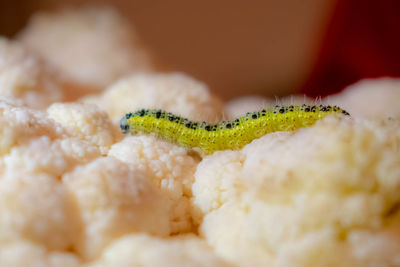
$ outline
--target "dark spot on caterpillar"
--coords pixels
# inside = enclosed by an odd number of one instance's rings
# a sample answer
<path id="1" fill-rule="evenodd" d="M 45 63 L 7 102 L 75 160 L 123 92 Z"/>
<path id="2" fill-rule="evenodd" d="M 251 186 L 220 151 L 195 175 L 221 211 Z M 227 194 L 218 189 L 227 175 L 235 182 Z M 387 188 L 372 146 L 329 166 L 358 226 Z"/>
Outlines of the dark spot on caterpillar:
<path id="1" fill-rule="evenodd" d="M 227 123 L 226 126 L 227 129 L 233 128 L 232 127 L 231 123 Z"/>
<path id="2" fill-rule="evenodd" d="M 258 117 L 256 113 L 252 114 L 252 119 L 257 119 Z"/>
<path id="3" fill-rule="evenodd" d="M 169 114 L 168 113 L 167 119 L 172 122 L 174 120 L 174 116 L 173 116 Z"/>
<path id="4" fill-rule="evenodd" d="M 174 116 L 174 122 L 179 123 L 180 119 L 180 118 L 176 116 L 175 118 Z"/>
<path id="5" fill-rule="evenodd" d="M 127 118 L 125 119 L 130 119 L 128 118 L 132 117 L 132 113 L 127 113 L 125 117 Z"/>
<path id="6" fill-rule="evenodd" d="M 210 125 L 206 125 L 205 128 L 205 130 L 210 131 L 211 131 L 211 126 Z"/>
<path id="7" fill-rule="evenodd" d="M 127 124 L 121 124 L 120 127 L 123 131 L 125 131 L 129 130 L 129 125 Z"/>
<path id="8" fill-rule="evenodd" d="M 141 117 L 145 115 L 146 111 L 143 109 L 142 109 L 138 111 L 137 115 Z"/>
<path id="9" fill-rule="evenodd" d="M 161 117 L 161 113 L 162 113 L 159 109 L 155 114 L 156 119 L 157 118 L 160 118 Z"/>
<path id="10" fill-rule="evenodd" d="M 326 111 L 326 107 L 322 107 L 320 110 L 324 112 Z"/>
<path id="11" fill-rule="evenodd" d="M 347 111 L 343 110 L 342 109 L 342 113 L 345 115 L 350 115 Z"/>
<path id="12" fill-rule="evenodd" d="M 303 110 L 306 112 L 310 112 L 310 108 L 308 107 L 307 107 Z"/>
<path id="13" fill-rule="evenodd" d="M 262 115 L 260 116 L 265 116 L 266 115 L 266 111 L 264 108 L 263 110 L 261 110 L 260 114 Z"/>
<path id="14" fill-rule="evenodd" d="M 192 127 L 192 123 L 190 122 L 188 122 L 184 125 L 188 128 L 191 128 Z"/>
<path id="15" fill-rule="evenodd" d="M 316 106 L 312 106 L 311 111 L 312 112 L 316 112 Z"/>
<path id="16" fill-rule="evenodd" d="M 283 109 L 282 107 L 279 111 L 280 113 L 284 113 L 285 111 L 284 107 Z"/>

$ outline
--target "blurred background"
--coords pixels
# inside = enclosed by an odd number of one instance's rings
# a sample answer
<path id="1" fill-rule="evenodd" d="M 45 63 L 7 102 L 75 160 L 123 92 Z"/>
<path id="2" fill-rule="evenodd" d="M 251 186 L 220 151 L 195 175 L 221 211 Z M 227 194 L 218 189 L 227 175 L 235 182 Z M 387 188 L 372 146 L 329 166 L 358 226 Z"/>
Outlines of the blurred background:
<path id="1" fill-rule="evenodd" d="M 254 0 L 250 1 L 236 0 L 129 0 L 90 1 L 76 0 L 63 1 L 51 0 L 0 0 L 0 34 L 12 37 L 26 25 L 31 15 L 38 11 L 49 11 L 65 7 L 93 4 L 112 5 L 132 24 L 142 43 L 152 53 L 158 71 L 182 71 L 208 84 L 214 93 L 225 99 L 246 95 L 282 96 L 295 93 L 305 93 L 311 96 L 326 95 L 340 91 L 343 87 L 365 77 L 400 76 L 400 0 L 377 1 L 359 0 Z"/>

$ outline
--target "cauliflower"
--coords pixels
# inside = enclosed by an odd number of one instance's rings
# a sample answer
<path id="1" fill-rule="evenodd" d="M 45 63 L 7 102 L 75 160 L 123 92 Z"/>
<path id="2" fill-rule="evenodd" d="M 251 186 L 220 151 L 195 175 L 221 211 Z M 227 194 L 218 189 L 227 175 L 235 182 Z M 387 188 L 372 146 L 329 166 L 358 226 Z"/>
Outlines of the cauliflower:
<path id="1" fill-rule="evenodd" d="M 81 265 L 79 260 L 73 253 L 59 252 L 50 252 L 41 246 L 30 242 L 24 241 L 17 241 L 6 244 L 8 245 L 0 245 L 0 266 L 15 267 L 39 266 L 44 267 L 80 267 Z"/>
<path id="2" fill-rule="evenodd" d="M 49 118 L 53 119 L 69 131 L 72 135 L 88 141 L 93 144 L 99 147 L 102 153 L 106 154 L 110 146 L 115 143 L 116 139 L 120 133 L 120 129 L 115 129 L 115 127 L 108 118 L 107 114 L 101 111 L 95 105 L 86 105 L 74 103 L 69 103 L 63 104 L 59 103 L 55 103 L 48 108 L 47 111 Z"/>
<path id="3" fill-rule="evenodd" d="M 267 135 L 254 141 L 240 151 L 229 151 L 219 152 L 202 160 L 197 169 L 193 186 L 194 203 L 198 208 L 197 220 L 201 221 L 200 232 L 221 256 L 232 261 L 239 262 L 244 265 L 303 266 L 365 266 L 372 258 L 379 266 L 399 264 L 400 216 L 397 208 L 400 202 L 398 191 L 400 187 L 400 154 L 398 149 L 400 144 L 400 122 L 394 119 L 388 124 L 362 120 L 327 117 L 312 127 L 302 129 L 295 133 L 281 132 Z M 378 240 L 387 247 L 379 252 L 369 253 L 377 245 L 371 245 Z M 354 242 L 359 238 L 363 239 L 363 243 Z M 384 234 L 390 230 L 392 235 Z"/>
<path id="4" fill-rule="evenodd" d="M 90 103 L 95 103 L 106 110 L 110 116 L 115 121 L 119 121 L 125 113 L 132 112 L 142 108 L 153 108 L 162 109 L 191 119 L 192 120 L 215 122 L 221 117 L 222 111 L 222 105 L 218 99 L 212 96 L 205 85 L 183 74 L 177 73 L 169 74 L 137 74 L 123 79 L 117 82 L 107 89 L 99 99 L 90 98 Z"/>
<path id="5" fill-rule="evenodd" d="M 0 37 L 0 95 L 2 96 L 18 98 L 26 105 L 33 108 L 44 108 L 53 102 L 63 100 L 63 88 L 59 85 L 54 73 L 52 73 L 47 65 L 43 61 L 33 54 L 27 51 L 22 45 L 15 41 L 12 41 L 2 37 Z"/>
<path id="6" fill-rule="evenodd" d="M 19 36 L 20 42 L 0 38 L 0 266 L 69 266 L 73 267 L 144 266 L 400 266 L 400 119 L 397 102 L 397 79 L 366 80 L 350 87 L 343 93 L 324 99 L 311 100 L 302 96 L 288 97 L 278 101 L 265 98 L 243 98 L 234 100 L 224 105 L 210 93 L 206 85 L 180 73 L 158 74 L 132 73 L 152 69 L 149 58 L 124 19 L 113 8 L 88 8 L 37 14 Z M 196 121 L 218 122 L 224 113 L 231 119 L 263 105 L 315 103 L 311 101 L 339 104 L 350 112 L 353 117 L 329 116 L 310 127 L 293 132 L 276 132 L 255 140 L 239 151 L 219 151 L 203 158 L 194 152 L 148 135 L 122 136 L 118 123 L 123 114 L 144 108 L 162 109 Z M 54 102 L 75 100 L 82 96 L 79 102 L 59 103 Z"/>
<path id="7" fill-rule="evenodd" d="M 67 137 L 68 135 L 67 131 L 46 116 L 46 113 L 24 107 L 3 98 L 4 99 L 0 99 L 0 156 L 10 152 L 10 149 L 15 146 L 28 144 L 31 140 L 45 135 L 49 140 L 53 140 Z"/>
<path id="8" fill-rule="evenodd" d="M 121 267 L 140 266 L 174 266 L 234 266 L 217 257 L 204 241 L 194 236 L 186 236 L 174 238 L 166 240 L 157 238 L 142 234 L 126 236 L 116 241 L 109 246 L 103 254 L 101 258 L 98 262 L 89 265 L 86 267 L 110 267 L 117 266 Z"/>
<path id="9" fill-rule="evenodd" d="M 30 49 L 39 54 L 59 70 L 62 81 L 79 84 L 98 90 L 102 90 L 116 79 L 133 72 L 151 71 L 152 65 L 148 53 L 141 47 L 134 31 L 126 21 L 119 14 L 116 10 L 110 7 L 88 7 L 79 9 L 68 9 L 51 13 L 39 13 L 33 16 L 28 25 L 20 34 L 19 40 Z"/>
<path id="10" fill-rule="evenodd" d="M 343 92 L 329 97 L 327 99 L 329 103 L 341 105 L 344 108 L 353 116 L 371 119 L 384 119 L 390 117 L 400 118 L 400 105 L 398 104 L 400 97 L 400 80 L 395 78 L 381 78 L 377 79 L 365 79 L 358 82 L 345 88 Z"/>
<path id="11" fill-rule="evenodd" d="M 0 180 L 0 247 L 18 240 L 28 240 L 32 242 L 40 244 L 50 250 L 59 250 L 66 249 L 72 246 L 77 240 L 80 228 L 80 221 L 77 215 L 77 209 L 73 200 L 64 186 L 52 176 L 40 174 L 42 175 L 15 175 L 11 177 L 2 177 Z M 0 255 L 3 255 L 3 249 L 0 249 Z"/>
<path id="12" fill-rule="evenodd" d="M 112 156 L 147 174 L 149 178 L 167 197 L 171 204 L 170 225 L 172 233 L 188 232 L 193 230 L 191 207 L 190 200 L 192 196 L 191 189 L 198 160 L 189 155 L 185 149 L 170 143 L 159 140 L 151 136 L 128 136 L 121 142 L 114 145 L 109 152 L 109 156 Z"/>
<path id="13" fill-rule="evenodd" d="M 106 157 L 95 160 L 87 165 L 77 167 L 73 172 L 65 174 L 62 179 L 65 185 L 76 200 L 84 227 L 76 248 L 80 255 L 85 259 L 93 259 L 101 253 L 102 249 L 115 239 L 132 232 L 144 232 L 164 237 L 169 235 L 170 231 L 169 222 L 169 204 L 165 198 L 143 173 L 112 157 Z"/>
<path id="14" fill-rule="evenodd" d="M 52 175 L 59 177 L 64 173 L 74 168 L 76 165 L 88 162 L 100 156 L 100 151 L 97 147 L 93 146 L 86 142 L 76 138 L 71 138 L 59 139 L 53 142 L 46 136 L 44 136 L 37 139 L 33 139 L 28 145 L 14 147 L 9 154 L 4 156 L 0 161 L 4 164 L 3 174 L 6 176 L 12 176 L 18 173 L 27 175 L 40 174 L 40 173 Z"/>

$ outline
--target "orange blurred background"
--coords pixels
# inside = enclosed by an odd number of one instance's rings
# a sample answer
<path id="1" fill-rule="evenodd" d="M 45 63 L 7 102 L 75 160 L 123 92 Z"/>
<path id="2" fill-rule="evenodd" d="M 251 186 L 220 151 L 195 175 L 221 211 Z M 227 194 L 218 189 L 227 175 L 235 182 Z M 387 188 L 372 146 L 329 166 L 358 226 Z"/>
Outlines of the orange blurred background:
<path id="1" fill-rule="evenodd" d="M 311 70 L 316 58 L 317 51 L 334 5 L 335 0 L 302 0 L 267 1 L 255 0 L 250 1 L 236 0 L 170 0 L 90 1 L 71 0 L 67 1 L 45 0 L 1 0 L 0 5 L 0 35 L 12 36 L 25 26 L 30 15 L 39 10 L 49 10 L 66 6 L 77 6 L 90 3 L 109 4 L 114 6 L 131 21 L 144 44 L 151 52 L 157 61 L 159 71 L 182 71 L 208 84 L 214 93 L 226 99 L 242 95 L 256 94 L 273 96 L 274 95 L 282 96 L 298 91 Z"/>

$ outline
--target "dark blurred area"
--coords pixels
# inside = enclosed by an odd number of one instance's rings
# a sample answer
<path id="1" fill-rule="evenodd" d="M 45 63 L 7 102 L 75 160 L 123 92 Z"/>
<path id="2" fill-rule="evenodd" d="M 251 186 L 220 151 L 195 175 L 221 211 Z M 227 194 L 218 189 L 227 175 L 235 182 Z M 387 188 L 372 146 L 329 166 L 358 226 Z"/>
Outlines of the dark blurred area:
<path id="1" fill-rule="evenodd" d="M 302 92 L 313 96 L 330 94 L 340 90 L 345 86 L 364 77 L 389 76 L 400 76 L 399 30 L 400 26 L 400 2 L 395 0 L 377 1 L 345 0 L 286 0 L 282 1 L 202 0 L 187 1 L 183 0 L 137 0 L 93 1 L 73 0 L 67 1 L 45 0 L 0 0 L 0 35 L 12 36 L 25 26 L 30 16 L 37 11 L 54 9 L 62 7 L 94 4 L 113 5 L 133 24 L 141 39 L 155 57 L 160 71 L 182 71 L 208 84 L 215 93 L 226 99 L 244 95 L 254 95 L 279 96 Z"/>
<path id="2" fill-rule="evenodd" d="M 338 92 L 348 85 L 364 78 L 373 78 L 387 76 L 396 77 L 400 76 L 400 1 L 396 0 L 373 1 L 353 0 L 338 0 L 332 17 L 320 48 L 318 58 L 307 81 L 303 86 L 302 91 L 308 95 L 312 96 L 327 95 Z"/>

